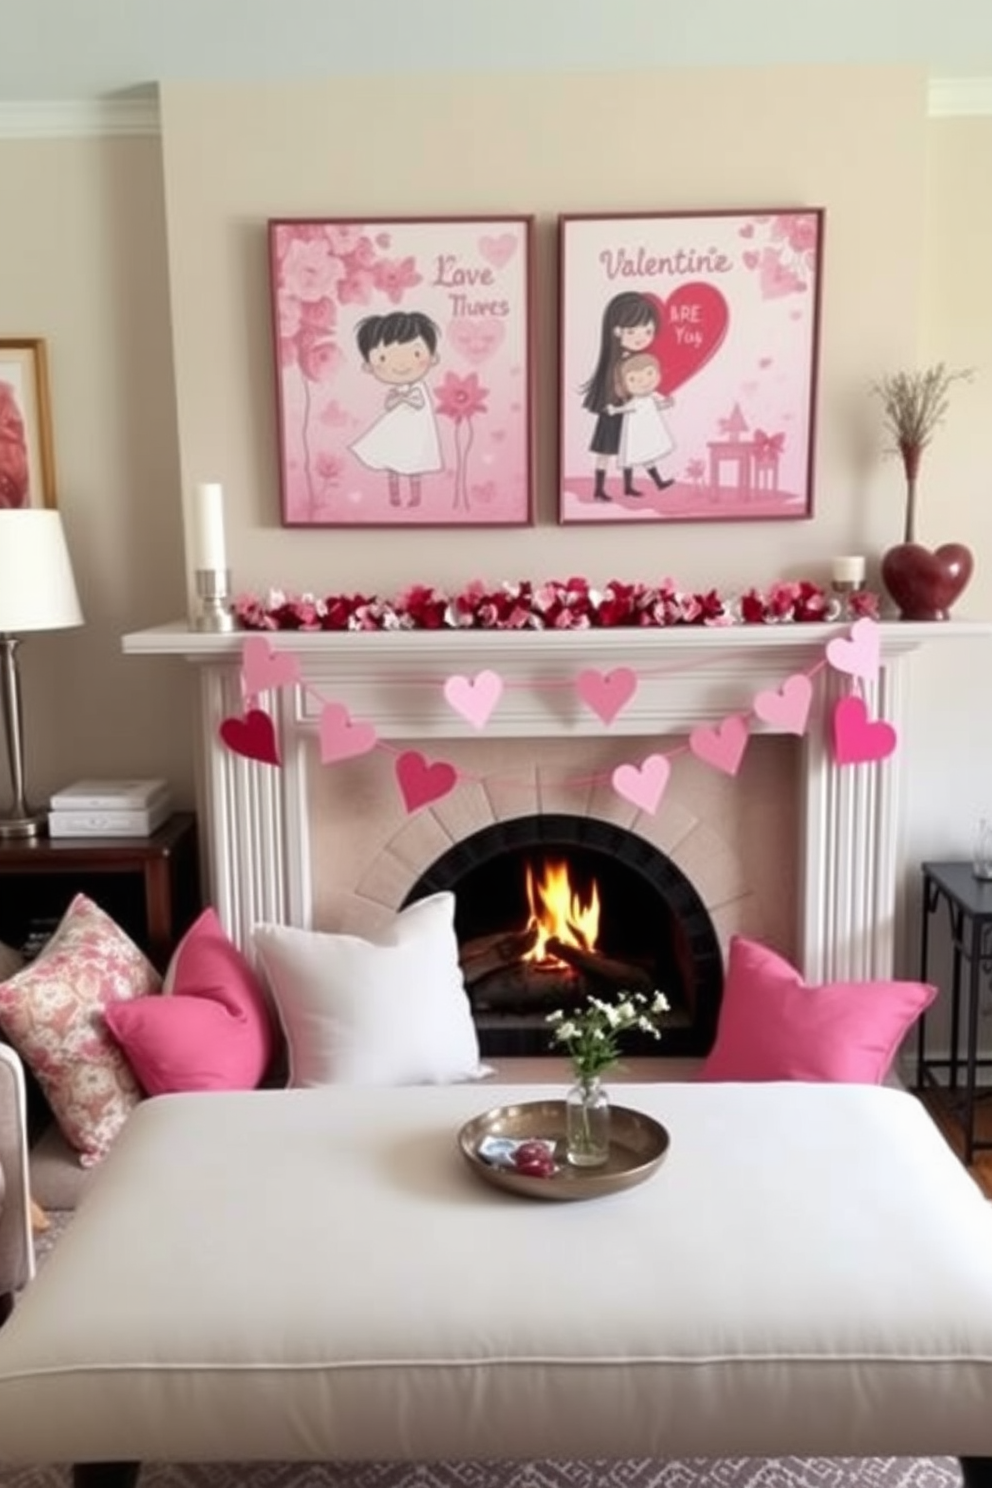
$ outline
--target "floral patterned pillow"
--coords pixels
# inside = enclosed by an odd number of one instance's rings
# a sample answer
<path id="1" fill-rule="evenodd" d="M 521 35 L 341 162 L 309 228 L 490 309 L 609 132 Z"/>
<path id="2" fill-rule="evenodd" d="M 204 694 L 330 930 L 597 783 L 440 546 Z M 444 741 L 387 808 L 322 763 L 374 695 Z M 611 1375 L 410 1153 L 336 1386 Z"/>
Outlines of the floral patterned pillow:
<path id="1" fill-rule="evenodd" d="M 105 1026 L 103 1011 L 107 1003 L 160 991 L 161 978 L 142 952 L 98 905 L 81 893 L 76 895 L 48 944 L 33 962 L 0 985 L 0 1029 L 32 1070 L 68 1143 L 78 1151 L 82 1166 L 91 1166 L 105 1156 L 128 1116 L 141 1098 L 140 1088 L 125 1057 Z"/>

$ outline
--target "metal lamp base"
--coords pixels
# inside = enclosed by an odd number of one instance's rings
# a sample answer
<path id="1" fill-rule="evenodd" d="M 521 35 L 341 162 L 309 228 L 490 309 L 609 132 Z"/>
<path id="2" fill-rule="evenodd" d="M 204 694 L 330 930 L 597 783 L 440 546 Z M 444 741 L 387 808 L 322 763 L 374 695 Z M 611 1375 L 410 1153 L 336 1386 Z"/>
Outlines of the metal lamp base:
<path id="1" fill-rule="evenodd" d="M 26 814 L 13 817 L 0 817 L 0 841 L 22 840 L 46 837 L 48 833 L 47 813 L 43 811 L 38 812 L 30 811 Z"/>

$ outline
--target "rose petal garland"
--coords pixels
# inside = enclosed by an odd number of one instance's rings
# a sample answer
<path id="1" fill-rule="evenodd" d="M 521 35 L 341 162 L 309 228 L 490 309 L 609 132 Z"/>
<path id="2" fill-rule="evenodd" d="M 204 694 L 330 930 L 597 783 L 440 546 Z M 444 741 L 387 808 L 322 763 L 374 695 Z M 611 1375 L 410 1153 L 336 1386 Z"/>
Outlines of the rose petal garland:
<path id="1" fill-rule="evenodd" d="M 318 596 L 308 593 L 295 596 L 274 588 L 262 596 L 248 594 L 237 597 L 233 612 L 242 629 L 257 631 L 530 630 L 562 630 L 596 628 L 651 628 L 821 622 L 841 618 L 878 617 L 879 597 L 870 591 L 859 591 L 844 597 L 845 613 L 838 615 L 836 597 L 811 581 L 777 582 L 764 591 L 753 588 L 727 599 L 714 588 L 704 592 L 683 591 L 668 577 L 656 585 L 613 580 L 599 590 L 581 576 L 535 584 L 527 580 L 503 583 L 490 589 L 478 581 L 453 594 L 431 586 L 416 585 L 392 600 L 364 594 Z"/>

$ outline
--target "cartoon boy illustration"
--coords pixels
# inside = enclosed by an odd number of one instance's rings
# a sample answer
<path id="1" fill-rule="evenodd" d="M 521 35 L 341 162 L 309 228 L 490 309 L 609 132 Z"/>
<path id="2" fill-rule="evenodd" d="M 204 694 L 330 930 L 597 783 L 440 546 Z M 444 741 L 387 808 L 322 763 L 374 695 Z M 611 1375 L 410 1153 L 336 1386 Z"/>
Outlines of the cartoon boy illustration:
<path id="1" fill-rule="evenodd" d="M 421 475 L 444 468 L 432 401 L 425 379 L 439 359 L 436 351 L 439 334 L 438 326 L 424 313 L 399 311 L 363 318 L 356 327 L 356 340 L 364 370 L 389 388 L 384 401 L 384 412 L 349 448 L 369 470 L 386 470 L 390 505 L 400 507 L 400 477 L 406 475 L 409 481 L 409 509 L 421 505 Z"/>
<path id="2" fill-rule="evenodd" d="M 673 479 L 661 477 L 656 461 L 675 450 L 675 442 L 667 425 L 662 410 L 673 407 L 673 399 L 660 394 L 661 369 L 657 357 L 649 352 L 632 353 L 617 366 L 616 375 L 619 396 L 624 400 L 615 410 L 622 416 L 622 428 L 618 453 L 624 479 L 624 494 L 637 497 L 643 493 L 632 483 L 634 466 L 644 467 L 659 491 L 674 484 Z"/>

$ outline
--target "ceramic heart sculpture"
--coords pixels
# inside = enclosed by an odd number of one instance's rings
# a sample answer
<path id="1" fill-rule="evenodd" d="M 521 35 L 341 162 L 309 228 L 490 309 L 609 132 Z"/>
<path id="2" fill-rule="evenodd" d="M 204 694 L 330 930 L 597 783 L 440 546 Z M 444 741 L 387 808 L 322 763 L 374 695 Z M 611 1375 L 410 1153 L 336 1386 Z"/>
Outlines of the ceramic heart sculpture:
<path id="1" fill-rule="evenodd" d="M 899 609 L 901 619 L 927 621 L 945 620 L 949 618 L 950 608 L 967 586 L 973 571 L 973 555 L 966 546 L 956 543 L 944 544 L 933 552 L 917 543 L 902 543 L 888 550 L 882 559 L 881 574 L 884 585 Z"/>

